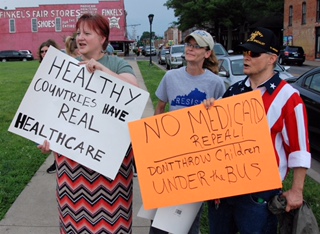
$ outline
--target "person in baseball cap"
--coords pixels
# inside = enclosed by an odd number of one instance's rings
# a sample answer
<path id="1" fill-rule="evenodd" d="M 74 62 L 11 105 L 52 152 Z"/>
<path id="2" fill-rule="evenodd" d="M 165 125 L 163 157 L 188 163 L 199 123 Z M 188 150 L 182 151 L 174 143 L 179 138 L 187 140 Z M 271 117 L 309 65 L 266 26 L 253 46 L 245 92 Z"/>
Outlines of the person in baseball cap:
<path id="1" fill-rule="evenodd" d="M 189 70 L 194 62 L 195 61 L 193 61 L 196 55 L 197 55 L 203 58 L 205 60 L 199 62 L 203 63 L 200 67 L 207 69 L 216 74 L 218 74 L 218 60 L 214 52 L 214 44 L 215 44 L 212 36 L 207 32 L 203 30 L 195 30 L 187 36 L 185 38 L 185 59 L 187 62 L 187 66 Z M 200 51 L 205 52 L 203 55 L 199 54 Z M 200 65 L 199 64 L 195 66 L 196 68 Z"/>
<path id="2" fill-rule="evenodd" d="M 212 36 L 207 32 L 203 30 L 196 30 L 190 34 L 185 38 L 185 42 L 187 42 L 191 39 L 189 38 L 194 38 L 197 43 L 200 47 L 209 47 L 210 50 L 213 50 L 214 46 L 214 41 Z"/>
<path id="3" fill-rule="evenodd" d="M 166 113 L 166 109 L 168 106 L 169 111 L 174 111 L 200 104 L 205 98 L 212 98 L 219 99 L 225 91 L 225 85 L 222 79 L 218 75 L 218 61 L 213 51 L 214 43 L 212 36 L 204 30 L 196 30 L 185 38 L 184 57 L 186 65 L 179 68 L 167 71 L 159 84 L 155 94 L 158 99 L 158 102 L 154 110 L 155 115 Z M 203 210 L 202 205 L 194 219 L 190 228 L 186 233 L 200 233 L 201 214 Z M 149 234 L 168 234 L 168 232 L 164 231 L 150 225 Z"/>
<path id="4" fill-rule="evenodd" d="M 277 55 L 279 55 L 279 45 L 278 40 L 274 33 L 270 30 L 266 28 L 258 27 L 252 32 L 250 37 L 245 43 L 238 46 L 239 49 L 243 51 L 251 51 L 255 53 L 273 53 Z"/>
<path id="5" fill-rule="evenodd" d="M 265 160 L 275 160 L 279 169 L 273 172 L 268 170 L 265 175 L 270 176 L 275 176 L 283 181 L 287 178 L 287 174 L 289 170 L 293 171 L 293 180 L 288 182 L 288 186 L 283 189 L 279 186 L 276 186 L 272 189 L 263 189 L 258 192 L 248 193 L 223 198 L 209 202 L 208 206 L 210 233 L 278 233 L 278 220 L 276 215 L 270 211 L 268 204 L 276 196 L 280 195 L 282 199 L 286 200 L 285 205 L 285 212 L 288 213 L 296 210 L 303 206 L 304 202 L 304 185 L 308 169 L 311 165 L 311 157 L 308 130 L 308 119 L 305 105 L 298 92 L 289 84 L 285 80 L 281 79 L 278 72 L 274 68 L 277 61 L 279 52 L 277 39 L 273 32 L 268 29 L 262 28 L 256 28 L 246 42 L 239 47 L 243 50 L 243 61 L 245 78 L 230 86 L 224 94 L 222 98 L 234 97 L 237 95 L 253 92 L 258 92 L 262 99 L 262 104 L 265 110 L 269 127 L 269 136 L 272 141 L 274 153 L 271 157 Z M 207 109 L 215 103 L 213 98 L 202 101 Z M 253 157 L 257 157 L 259 153 L 263 158 L 265 154 L 262 149 Z M 250 171 L 245 169 L 244 175 Z M 244 102 L 250 103 L 250 98 Z M 263 174 L 262 170 L 258 170 Z"/>

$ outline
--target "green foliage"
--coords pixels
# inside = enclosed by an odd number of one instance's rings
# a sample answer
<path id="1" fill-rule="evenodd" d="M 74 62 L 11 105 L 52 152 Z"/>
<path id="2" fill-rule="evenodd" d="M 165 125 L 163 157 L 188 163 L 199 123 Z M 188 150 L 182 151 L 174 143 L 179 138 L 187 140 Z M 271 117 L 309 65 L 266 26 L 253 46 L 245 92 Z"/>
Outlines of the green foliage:
<path id="1" fill-rule="evenodd" d="M 282 0 L 261 0 L 251 1 L 245 0 L 247 1 L 243 1 L 243 6 L 244 12 L 246 16 L 246 21 L 252 24 L 255 23 L 264 17 L 271 17 L 275 15 L 283 15 L 284 7 L 284 1 Z"/>
<path id="2" fill-rule="evenodd" d="M 33 61 L 31 62 L 14 62 L 0 63 L 0 182 L 0 221 L 4 216 L 5 214 L 38 169 L 43 163 L 46 157 L 40 153 L 36 147 L 35 143 L 9 132 L 8 131 L 9 126 L 22 99 L 39 65 L 39 61 Z"/>
<path id="3" fill-rule="evenodd" d="M 164 5 L 174 10 L 175 11 L 175 15 L 178 19 L 177 23 L 182 31 L 194 27 L 206 29 L 215 28 L 214 30 L 217 30 L 217 26 L 221 26 L 227 28 L 236 28 L 240 25 L 243 25 L 246 21 L 250 24 L 254 23 L 263 17 L 271 16 L 275 14 L 283 14 L 284 0 L 258 0 L 254 1 L 250 0 L 244 0 L 240 1 L 236 0 L 167 0 Z"/>
<path id="4" fill-rule="evenodd" d="M 145 31 L 140 38 L 140 41 L 139 39 L 140 44 L 145 45 L 149 45 L 150 41 L 150 32 Z M 155 32 L 152 32 L 151 36 L 154 40 L 155 36 Z"/>

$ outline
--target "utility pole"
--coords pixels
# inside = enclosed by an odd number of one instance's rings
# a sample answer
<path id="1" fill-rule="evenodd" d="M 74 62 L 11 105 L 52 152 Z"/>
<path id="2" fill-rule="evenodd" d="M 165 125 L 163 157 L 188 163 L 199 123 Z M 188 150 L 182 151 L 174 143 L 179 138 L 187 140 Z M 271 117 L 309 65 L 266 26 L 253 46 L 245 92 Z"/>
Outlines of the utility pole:
<path id="1" fill-rule="evenodd" d="M 132 27 L 133 28 L 132 31 L 132 37 L 135 41 L 136 39 L 136 26 L 142 25 L 140 24 L 130 24 L 132 25 L 127 25 L 127 27 Z"/>

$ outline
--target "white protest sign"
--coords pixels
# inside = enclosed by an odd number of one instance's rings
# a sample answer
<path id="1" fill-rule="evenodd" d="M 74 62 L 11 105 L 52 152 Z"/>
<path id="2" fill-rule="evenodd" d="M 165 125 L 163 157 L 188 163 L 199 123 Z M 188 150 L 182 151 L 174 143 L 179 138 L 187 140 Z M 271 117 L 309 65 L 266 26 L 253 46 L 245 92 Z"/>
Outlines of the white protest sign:
<path id="1" fill-rule="evenodd" d="M 139 210 L 137 216 L 146 219 L 153 220 L 152 226 L 169 233 L 180 234 L 188 233 L 195 218 L 201 207 L 202 202 L 197 202 L 199 203 L 194 203 L 167 207 L 155 209 L 145 210 L 143 204 L 142 205 Z"/>
<path id="2" fill-rule="evenodd" d="M 90 74 L 84 66 L 79 66 L 77 60 L 54 48 L 50 47 L 44 59 L 41 63 L 9 127 L 9 131 L 41 144 L 48 139 L 52 150 L 96 171 L 112 179 L 116 176 L 131 141 L 129 133 L 128 122 L 140 119 L 149 97 L 149 93 L 125 82 L 100 71 Z"/>
<path id="3" fill-rule="evenodd" d="M 137 216 L 143 218 L 151 220 L 153 220 L 157 211 L 157 209 L 155 209 L 145 210 L 143 204 L 142 204 L 137 214 Z"/>
<path id="4" fill-rule="evenodd" d="M 153 221 L 152 226 L 170 233 L 179 234 L 183 234 L 188 233 L 202 204 L 201 202 L 197 202 L 199 203 L 194 203 L 176 206 L 167 207 L 163 208 L 158 208 L 155 214 L 154 220 Z"/>

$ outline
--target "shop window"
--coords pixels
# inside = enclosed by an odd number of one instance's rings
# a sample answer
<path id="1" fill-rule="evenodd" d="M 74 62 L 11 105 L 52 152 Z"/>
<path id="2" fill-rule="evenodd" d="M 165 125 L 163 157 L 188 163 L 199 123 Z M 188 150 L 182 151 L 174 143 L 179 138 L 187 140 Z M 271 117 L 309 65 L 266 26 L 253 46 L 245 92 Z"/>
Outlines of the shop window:
<path id="1" fill-rule="evenodd" d="M 317 0 L 317 8 L 316 17 L 316 21 L 319 22 L 320 20 L 320 0 Z"/>
<path id="2" fill-rule="evenodd" d="M 302 25 L 306 24 L 306 2 L 303 2 L 302 5 L 302 22 L 301 23 Z"/>
<path id="3" fill-rule="evenodd" d="M 10 19 L 9 22 L 9 27 L 10 33 L 15 33 L 16 31 L 15 19 Z"/>
<path id="4" fill-rule="evenodd" d="M 37 18 L 33 18 L 31 21 L 32 26 L 31 24 L 32 32 L 38 32 L 38 23 Z"/>
<path id="5" fill-rule="evenodd" d="M 61 18 L 57 17 L 56 19 L 55 17 L 55 26 L 56 32 L 61 32 L 62 31 L 61 22 Z"/>

